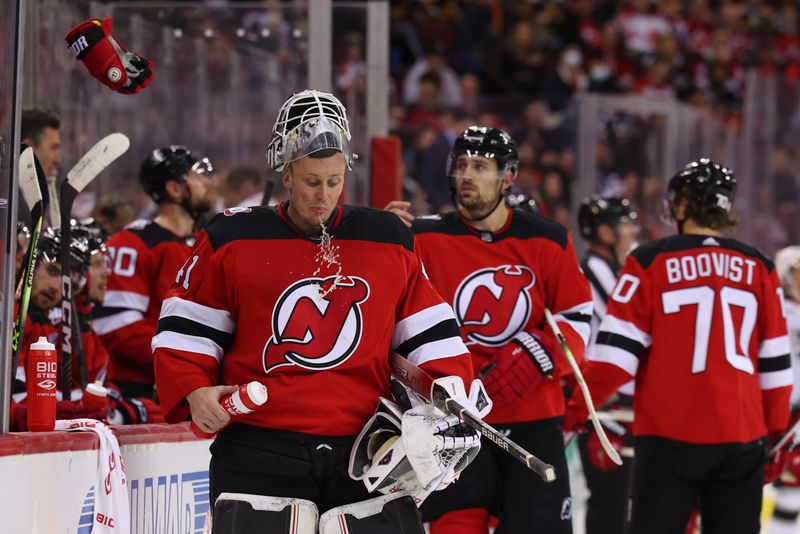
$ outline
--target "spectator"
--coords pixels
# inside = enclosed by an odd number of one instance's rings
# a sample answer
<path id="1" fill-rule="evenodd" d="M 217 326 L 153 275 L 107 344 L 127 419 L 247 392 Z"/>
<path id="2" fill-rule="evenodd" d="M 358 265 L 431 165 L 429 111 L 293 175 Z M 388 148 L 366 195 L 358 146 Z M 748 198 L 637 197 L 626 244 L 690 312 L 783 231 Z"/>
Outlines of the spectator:
<path id="1" fill-rule="evenodd" d="M 433 72 L 439 77 L 440 93 L 439 97 L 442 104 L 448 106 L 458 106 L 461 102 L 461 92 L 458 77 L 454 70 L 447 64 L 442 43 L 437 43 L 432 50 L 423 57 L 417 60 L 407 73 L 403 82 L 403 101 L 407 104 L 419 104 L 422 89 L 423 77 L 427 75 L 428 80 L 432 79 L 428 73 Z"/>
<path id="2" fill-rule="evenodd" d="M 21 135 L 22 141 L 32 147 L 41 164 L 46 176 L 56 176 L 60 162 L 60 119 L 51 112 L 35 109 L 27 109 L 22 112 L 21 127 Z"/>
<path id="3" fill-rule="evenodd" d="M 262 175 L 259 170 L 251 166 L 241 166 L 233 168 L 226 178 L 222 190 L 223 207 L 228 208 L 236 206 L 253 206 L 261 204 L 263 193 L 264 192 Z"/>

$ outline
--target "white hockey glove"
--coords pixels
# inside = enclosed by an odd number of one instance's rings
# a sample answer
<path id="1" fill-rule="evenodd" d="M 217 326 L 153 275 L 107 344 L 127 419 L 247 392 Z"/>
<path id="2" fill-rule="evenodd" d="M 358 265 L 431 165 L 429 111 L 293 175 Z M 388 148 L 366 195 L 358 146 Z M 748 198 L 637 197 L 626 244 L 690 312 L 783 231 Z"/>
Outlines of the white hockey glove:
<path id="1" fill-rule="evenodd" d="M 480 434 L 453 415 L 447 415 L 431 404 L 424 404 L 406 411 L 401 418 L 402 432 L 401 436 L 406 455 L 419 482 L 426 491 L 434 491 L 441 490 L 457 479 L 460 473 L 477 455 L 480 449 Z M 482 383 L 478 380 L 473 381 L 469 397 L 465 392 L 463 382 L 459 377 L 450 376 L 435 380 L 434 385 L 443 387 L 453 399 L 479 417 L 484 417 L 491 409 L 491 402 L 485 392 Z"/>

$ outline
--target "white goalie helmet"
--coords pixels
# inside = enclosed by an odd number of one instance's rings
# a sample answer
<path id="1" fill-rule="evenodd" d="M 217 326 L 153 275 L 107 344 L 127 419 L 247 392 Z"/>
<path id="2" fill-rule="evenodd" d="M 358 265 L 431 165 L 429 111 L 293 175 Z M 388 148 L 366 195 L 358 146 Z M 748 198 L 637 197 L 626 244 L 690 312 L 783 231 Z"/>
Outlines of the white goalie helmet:
<path id="1" fill-rule="evenodd" d="M 293 161 L 322 150 L 336 150 L 344 155 L 348 169 L 352 169 L 356 156 L 352 152 L 350 145 L 351 135 L 345 109 L 341 102 L 332 94 L 314 90 L 306 90 L 292 95 L 280 108 L 267 149 L 266 158 L 268 165 L 277 172 L 282 172 Z"/>

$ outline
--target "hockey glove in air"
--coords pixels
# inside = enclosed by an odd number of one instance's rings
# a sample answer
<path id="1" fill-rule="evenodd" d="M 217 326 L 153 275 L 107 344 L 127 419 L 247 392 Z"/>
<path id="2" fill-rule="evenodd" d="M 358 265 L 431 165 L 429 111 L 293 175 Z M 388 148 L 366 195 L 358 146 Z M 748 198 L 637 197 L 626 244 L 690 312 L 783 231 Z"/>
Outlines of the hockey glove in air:
<path id="1" fill-rule="evenodd" d="M 112 34 L 112 21 L 108 16 L 102 20 L 92 19 L 75 26 L 65 37 L 70 49 L 77 59 L 82 60 L 92 75 L 113 90 L 123 94 L 136 94 L 149 85 L 153 78 L 153 62 L 135 53 L 128 51 Z"/>
<path id="2" fill-rule="evenodd" d="M 537 331 L 530 333 L 522 330 L 507 344 L 500 348 L 482 369 L 480 374 L 489 395 L 496 406 L 503 408 L 512 406 L 529 393 L 544 379 L 554 379 L 556 370 L 553 359 L 550 355 L 555 353 L 555 341 L 543 332 Z"/>

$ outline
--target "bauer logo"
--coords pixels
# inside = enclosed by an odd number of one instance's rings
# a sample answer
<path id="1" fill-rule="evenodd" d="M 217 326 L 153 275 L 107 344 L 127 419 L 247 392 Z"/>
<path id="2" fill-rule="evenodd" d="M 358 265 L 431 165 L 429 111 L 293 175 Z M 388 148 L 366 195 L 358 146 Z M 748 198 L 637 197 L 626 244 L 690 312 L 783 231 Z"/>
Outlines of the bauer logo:
<path id="1" fill-rule="evenodd" d="M 272 336 L 263 349 L 263 367 L 266 373 L 279 366 L 296 365 L 313 370 L 331 369 L 346 361 L 355 351 L 360 341 L 363 328 L 363 320 L 360 304 L 369 298 L 370 288 L 366 281 L 359 277 L 334 276 L 325 278 L 309 278 L 299 281 L 285 290 L 276 303 L 272 315 Z"/>
<path id="2" fill-rule="evenodd" d="M 81 36 L 71 43 L 69 47 L 72 52 L 76 57 L 84 50 L 89 46 L 85 36 Z"/>
<path id="3" fill-rule="evenodd" d="M 115 83 L 121 80 L 122 76 L 122 73 L 120 69 L 116 67 L 113 67 L 108 70 L 107 74 L 108 78 L 110 81 Z"/>
<path id="4" fill-rule="evenodd" d="M 527 290 L 535 284 L 536 277 L 529 267 L 517 265 L 506 265 L 495 268 L 481 269 L 470 274 L 462 281 L 456 291 L 453 308 L 463 337 L 468 345 L 476 343 L 487 346 L 502 346 L 509 342 L 528 322 L 531 312 L 531 298 Z"/>
<path id="5" fill-rule="evenodd" d="M 209 510 L 209 471 L 197 471 L 169 474 L 161 476 L 130 480 L 130 500 L 131 534 L 170 533 L 184 533 L 201 534 L 204 530 L 206 515 Z"/>

